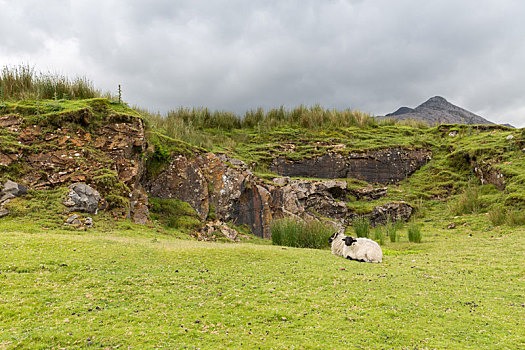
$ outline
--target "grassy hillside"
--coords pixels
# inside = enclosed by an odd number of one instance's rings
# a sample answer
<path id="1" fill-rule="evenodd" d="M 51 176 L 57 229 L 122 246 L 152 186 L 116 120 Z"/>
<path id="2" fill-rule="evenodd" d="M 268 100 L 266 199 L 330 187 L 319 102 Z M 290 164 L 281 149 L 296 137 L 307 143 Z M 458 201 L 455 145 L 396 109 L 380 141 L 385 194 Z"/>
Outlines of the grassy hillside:
<path id="1" fill-rule="evenodd" d="M 331 255 L 329 250 L 313 250 L 249 244 L 216 244 L 174 239 L 150 229 L 132 225 L 119 227 L 109 231 L 98 229 L 82 233 L 73 231 L 30 229 L 10 221 L 0 221 L 0 287 L 2 291 L 0 307 L 0 348 L 154 348 L 270 348 L 283 349 L 306 348 L 468 348 L 476 349 L 521 348 L 525 345 L 523 330 L 525 315 L 523 300 L 525 229 L 489 228 L 486 216 L 469 215 L 458 220 L 448 216 L 424 223 L 424 244 L 408 244 L 404 230 L 400 242 L 384 245 L 385 256 L 383 264 L 357 263 Z M 459 227 L 448 231 L 445 225 L 455 220 Z"/>

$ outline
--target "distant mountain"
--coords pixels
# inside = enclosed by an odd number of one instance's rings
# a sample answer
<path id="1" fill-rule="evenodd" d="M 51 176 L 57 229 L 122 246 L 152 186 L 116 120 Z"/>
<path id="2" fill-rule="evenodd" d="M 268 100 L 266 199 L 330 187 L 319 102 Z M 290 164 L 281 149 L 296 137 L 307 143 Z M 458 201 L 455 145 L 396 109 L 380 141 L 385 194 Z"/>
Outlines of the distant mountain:
<path id="1" fill-rule="evenodd" d="M 439 96 L 436 96 L 431 98 L 416 108 L 402 107 L 394 112 L 388 114 L 382 118 L 386 117 L 395 118 L 399 120 L 412 119 L 421 120 L 425 121 L 431 125 L 438 124 L 454 124 L 477 125 L 491 125 L 495 124 L 473 113 L 452 104 L 444 98 Z"/>

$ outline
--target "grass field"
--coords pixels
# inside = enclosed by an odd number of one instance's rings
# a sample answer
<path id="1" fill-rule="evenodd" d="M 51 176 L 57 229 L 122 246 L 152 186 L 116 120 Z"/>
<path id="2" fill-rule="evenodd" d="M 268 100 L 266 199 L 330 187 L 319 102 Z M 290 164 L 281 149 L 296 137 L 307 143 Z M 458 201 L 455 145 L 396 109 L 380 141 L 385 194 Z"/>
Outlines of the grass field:
<path id="1" fill-rule="evenodd" d="M 0 349 L 97 348 L 177 348 L 227 349 L 274 348 L 279 349 L 328 348 L 516 349 L 525 347 L 525 252 L 525 228 L 512 229 L 505 225 L 491 229 L 486 215 L 468 215 L 439 221 L 426 222 L 423 228 L 423 244 L 409 243 L 403 229 L 400 241 L 382 246 L 385 254 L 382 264 L 359 263 L 331 255 L 329 250 L 314 250 L 245 243 L 239 244 L 207 243 L 177 239 L 154 230 L 124 223 L 117 229 L 81 231 L 39 229 L 34 223 L 25 230 L 20 218 L 0 221 Z M 451 220 L 456 222 L 457 229 L 445 229 Z"/>

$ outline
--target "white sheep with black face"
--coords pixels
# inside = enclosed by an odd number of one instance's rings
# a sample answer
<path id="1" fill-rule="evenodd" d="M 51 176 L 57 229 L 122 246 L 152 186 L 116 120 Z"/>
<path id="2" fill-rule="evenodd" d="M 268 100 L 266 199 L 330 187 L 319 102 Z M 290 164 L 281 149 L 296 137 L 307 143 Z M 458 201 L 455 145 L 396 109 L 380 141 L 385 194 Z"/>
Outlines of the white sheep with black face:
<path id="1" fill-rule="evenodd" d="M 339 256 L 343 256 L 343 250 L 345 246 L 344 239 L 347 237 L 343 234 L 344 233 L 336 232 L 329 238 L 328 242 L 331 243 L 331 248 L 332 254 Z"/>
<path id="2" fill-rule="evenodd" d="M 336 238 L 341 240 L 344 245 L 342 251 L 342 256 L 348 259 L 364 262 L 381 263 L 382 261 L 382 251 L 380 246 L 374 241 L 370 239 L 366 238 L 357 238 L 346 236 L 343 238 Z"/>

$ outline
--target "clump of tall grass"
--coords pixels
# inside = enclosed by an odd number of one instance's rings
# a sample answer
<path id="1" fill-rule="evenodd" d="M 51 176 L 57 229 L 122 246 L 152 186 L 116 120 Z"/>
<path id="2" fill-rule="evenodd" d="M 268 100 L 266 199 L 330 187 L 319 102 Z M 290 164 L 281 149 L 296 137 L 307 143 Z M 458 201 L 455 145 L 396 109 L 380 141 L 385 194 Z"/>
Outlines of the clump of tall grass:
<path id="1" fill-rule="evenodd" d="M 496 226 L 500 226 L 505 223 L 506 217 L 506 212 L 505 208 L 501 205 L 496 205 L 491 208 L 488 212 L 488 218 L 492 225 Z"/>
<path id="2" fill-rule="evenodd" d="M 330 226 L 317 221 L 304 221 L 299 219 L 289 218 L 283 218 L 272 222 L 271 227 L 271 237 L 273 245 L 278 245 L 302 248 L 306 248 L 321 249 L 329 247 L 328 239 L 333 233 L 333 228 Z"/>
<path id="3" fill-rule="evenodd" d="M 509 210 L 507 213 L 506 217 L 506 221 L 507 225 L 512 227 L 525 225 L 525 211 L 521 210 L 513 209 L 515 210 Z"/>
<path id="4" fill-rule="evenodd" d="M 455 215 L 459 215 L 477 213 L 479 212 L 482 206 L 482 203 L 479 197 L 478 191 L 475 188 L 469 187 L 461 194 L 458 197 L 455 201 L 449 203 L 448 207 L 450 214 Z"/>
<path id="5" fill-rule="evenodd" d="M 374 240 L 380 244 L 380 245 L 384 245 L 385 241 L 384 238 L 383 227 L 379 226 L 376 226 L 374 229 Z"/>
<path id="6" fill-rule="evenodd" d="M 422 239 L 422 234 L 420 225 L 414 222 L 413 222 L 409 224 L 407 229 L 409 242 L 420 243 L 421 243 Z"/>
<path id="7" fill-rule="evenodd" d="M 389 238 L 392 243 L 396 242 L 398 239 L 398 235 L 397 231 L 401 229 L 403 224 L 401 221 L 395 221 L 394 223 L 389 215 L 385 226 L 386 234 Z"/>
<path id="8" fill-rule="evenodd" d="M 62 75 L 49 73 L 38 73 L 32 68 L 26 65 L 22 65 L 12 67 L 4 66 L 0 73 L 0 100 L 50 99 L 84 99 L 97 97 L 101 97 L 101 92 L 95 89 L 91 81 L 84 77 L 78 77 L 74 79 L 70 79 Z"/>
<path id="9" fill-rule="evenodd" d="M 357 237 L 363 237 L 368 238 L 370 233 L 370 222 L 368 218 L 363 216 L 360 216 L 353 220 L 352 225 L 354 229 L 355 233 Z"/>

